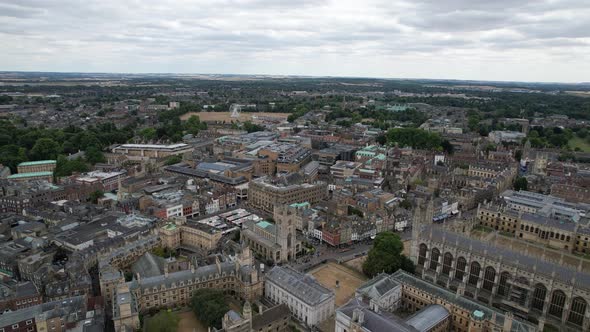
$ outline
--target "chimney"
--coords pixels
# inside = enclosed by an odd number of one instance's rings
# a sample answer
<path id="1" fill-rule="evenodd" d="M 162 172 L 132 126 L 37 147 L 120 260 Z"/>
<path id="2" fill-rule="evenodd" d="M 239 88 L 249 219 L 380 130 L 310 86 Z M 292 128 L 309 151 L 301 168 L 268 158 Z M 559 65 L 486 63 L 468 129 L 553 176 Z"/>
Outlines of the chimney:
<path id="1" fill-rule="evenodd" d="M 506 312 L 505 314 L 505 318 L 503 327 L 503 331 L 511 331 L 512 329 L 513 318 L 513 314 L 510 312 Z"/>
<path id="2" fill-rule="evenodd" d="M 165 278 L 168 278 L 169 273 L 168 268 L 168 266 L 165 266 L 164 268 L 164 272 Z"/>
<path id="3" fill-rule="evenodd" d="M 355 310 L 354 308 L 352 320 L 359 325 L 362 325 L 364 321 L 364 313 L 361 309 L 357 308 Z"/>

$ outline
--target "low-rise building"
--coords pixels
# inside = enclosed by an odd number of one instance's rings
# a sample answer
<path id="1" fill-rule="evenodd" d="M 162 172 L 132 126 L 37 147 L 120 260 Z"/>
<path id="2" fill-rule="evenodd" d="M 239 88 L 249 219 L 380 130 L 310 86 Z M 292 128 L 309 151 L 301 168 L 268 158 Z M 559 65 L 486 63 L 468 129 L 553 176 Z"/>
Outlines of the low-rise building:
<path id="1" fill-rule="evenodd" d="M 41 172 L 35 172 L 23 173 L 13 174 L 8 176 L 7 179 L 14 182 L 21 182 L 32 181 L 43 180 L 52 183 L 53 181 L 53 172 L 43 171 Z"/>
<path id="2" fill-rule="evenodd" d="M 182 155 L 186 153 L 190 153 L 194 150 L 189 144 L 182 143 L 181 143 L 167 145 L 159 144 L 123 144 L 116 147 L 112 150 L 113 153 L 125 155 L 129 157 L 152 158 L 165 158 L 174 155 Z"/>
<path id="3" fill-rule="evenodd" d="M 23 162 L 17 165 L 17 172 L 20 173 L 43 172 L 54 172 L 56 165 L 56 160 L 41 160 L 38 161 Z"/>

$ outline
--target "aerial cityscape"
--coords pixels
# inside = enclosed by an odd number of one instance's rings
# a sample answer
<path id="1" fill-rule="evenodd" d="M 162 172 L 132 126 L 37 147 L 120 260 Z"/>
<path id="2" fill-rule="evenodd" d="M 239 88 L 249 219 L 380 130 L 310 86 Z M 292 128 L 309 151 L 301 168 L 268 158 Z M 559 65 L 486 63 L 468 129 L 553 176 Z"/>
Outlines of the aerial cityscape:
<path id="1" fill-rule="evenodd" d="M 476 1 L 361 2 L 240 0 L 236 1 L 25 1 L 0 1 L 0 39 L 5 47 L 0 55 L 0 332 L 297 332 L 519 332 L 590 331 L 590 8 L 585 1 L 492 2 Z"/>

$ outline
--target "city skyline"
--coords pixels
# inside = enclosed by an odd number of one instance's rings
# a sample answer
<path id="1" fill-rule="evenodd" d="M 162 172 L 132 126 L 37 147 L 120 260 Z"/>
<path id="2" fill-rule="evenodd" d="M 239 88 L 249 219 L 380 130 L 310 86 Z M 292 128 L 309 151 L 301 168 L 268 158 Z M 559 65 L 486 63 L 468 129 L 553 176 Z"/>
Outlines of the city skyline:
<path id="1" fill-rule="evenodd" d="M 508 1 L 448 1 L 443 4 L 434 1 L 412 2 L 407 1 L 359 3 L 344 1 L 225 1 L 214 3 L 194 1 L 174 2 L 151 1 L 87 2 L 81 8 L 75 1 L 0 1 L 0 41 L 8 46 L 0 57 L 3 71 L 175 73 L 326 76 L 347 77 L 417 78 L 499 81 L 588 82 L 590 74 L 590 10 L 584 1 L 544 1 L 531 4 Z"/>

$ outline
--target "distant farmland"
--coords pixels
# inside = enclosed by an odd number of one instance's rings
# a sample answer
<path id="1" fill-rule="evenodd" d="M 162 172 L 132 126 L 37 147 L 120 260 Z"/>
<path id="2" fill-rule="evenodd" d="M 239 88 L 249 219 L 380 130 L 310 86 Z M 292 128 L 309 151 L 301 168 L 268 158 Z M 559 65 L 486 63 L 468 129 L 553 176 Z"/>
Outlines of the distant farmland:
<path id="1" fill-rule="evenodd" d="M 248 113 L 244 112 L 240 112 L 240 118 L 233 118 L 230 116 L 231 112 L 191 112 L 181 116 L 181 120 L 187 120 L 193 115 L 197 115 L 201 121 L 206 122 L 214 122 L 218 121 L 220 122 L 224 121 L 228 123 L 232 121 L 238 121 L 242 122 L 249 121 L 255 121 L 257 117 L 262 117 L 275 118 L 283 120 L 286 120 L 290 113 L 280 113 L 258 112 Z"/>

